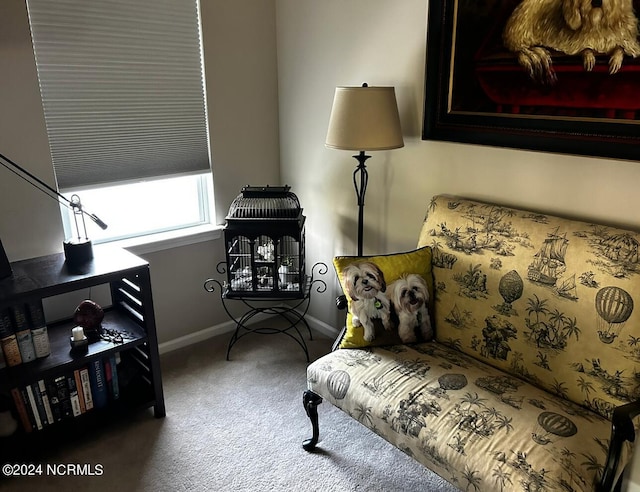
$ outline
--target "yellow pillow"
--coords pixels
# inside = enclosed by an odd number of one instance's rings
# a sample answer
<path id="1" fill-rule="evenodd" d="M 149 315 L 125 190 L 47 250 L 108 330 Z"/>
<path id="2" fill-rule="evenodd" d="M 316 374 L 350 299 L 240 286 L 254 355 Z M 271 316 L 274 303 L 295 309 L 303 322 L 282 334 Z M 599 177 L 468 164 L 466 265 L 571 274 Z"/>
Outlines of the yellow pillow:
<path id="1" fill-rule="evenodd" d="M 432 252 L 429 246 L 409 252 L 367 257 L 339 256 L 334 258 L 333 263 L 343 291 L 348 300 L 348 310 L 345 333 L 337 346 L 340 348 L 359 348 L 368 346 L 389 345 L 429 340 L 432 335 L 433 280 L 431 265 Z"/>

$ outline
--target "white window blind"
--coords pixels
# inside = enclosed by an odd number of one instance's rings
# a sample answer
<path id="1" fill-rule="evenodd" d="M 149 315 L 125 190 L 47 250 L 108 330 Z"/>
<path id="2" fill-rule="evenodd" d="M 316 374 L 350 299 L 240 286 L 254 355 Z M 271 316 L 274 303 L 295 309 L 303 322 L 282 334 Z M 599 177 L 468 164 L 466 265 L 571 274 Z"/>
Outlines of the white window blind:
<path id="1" fill-rule="evenodd" d="M 122 181 L 205 171 L 210 168 L 209 160 L 198 0 L 28 0 L 28 9 L 49 142 L 59 189 L 79 188 Z"/>

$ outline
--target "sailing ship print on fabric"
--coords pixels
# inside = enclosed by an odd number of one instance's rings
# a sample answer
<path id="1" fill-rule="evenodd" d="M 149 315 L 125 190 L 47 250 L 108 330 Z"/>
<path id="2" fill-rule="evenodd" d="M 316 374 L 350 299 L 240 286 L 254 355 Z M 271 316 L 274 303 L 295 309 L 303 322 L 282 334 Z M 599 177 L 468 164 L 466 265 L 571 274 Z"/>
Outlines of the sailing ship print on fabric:
<path id="1" fill-rule="evenodd" d="M 640 394 L 640 388 L 631 369 L 624 370 L 625 360 L 640 361 L 640 340 L 625 338 L 625 326 L 634 315 L 634 300 L 640 293 L 631 291 L 626 280 L 640 273 L 640 242 L 636 233 L 483 203 L 438 196 L 431 202 L 420 239 L 420 245 L 431 245 L 433 252 L 436 307 L 437 340 L 475 356 L 480 356 L 496 367 L 513 370 L 527 380 L 601 411 Z M 592 368 L 591 360 L 600 359 L 598 372 Z M 603 345 L 612 348 L 603 358 L 601 351 Z M 519 364 L 517 357 L 525 358 L 526 364 Z"/>
<path id="2" fill-rule="evenodd" d="M 566 252 L 569 242 L 566 237 L 566 234 L 559 236 L 557 228 L 554 233 L 549 235 L 545 240 L 540 250 L 536 254 L 533 262 L 528 269 L 528 278 L 533 281 L 548 285 L 555 286 L 559 276 L 566 270 L 565 259 Z"/>

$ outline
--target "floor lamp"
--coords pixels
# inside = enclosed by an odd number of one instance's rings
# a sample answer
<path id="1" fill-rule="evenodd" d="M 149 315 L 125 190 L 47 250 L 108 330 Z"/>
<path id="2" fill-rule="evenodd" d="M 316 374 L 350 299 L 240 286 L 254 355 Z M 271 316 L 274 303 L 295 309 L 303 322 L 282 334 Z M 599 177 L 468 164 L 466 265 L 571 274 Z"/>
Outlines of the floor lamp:
<path id="1" fill-rule="evenodd" d="M 404 146 L 394 87 L 369 87 L 366 83 L 359 87 L 336 87 L 326 140 L 326 147 L 344 150 L 358 150 L 359 154 L 352 156 L 359 162 L 353 174 L 353 180 L 359 209 L 358 224 L 358 257 L 363 255 L 363 232 L 364 202 L 368 178 L 368 173 L 364 162 L 372 156 L 366 155 L 366 151 L 390 150 Z"/>

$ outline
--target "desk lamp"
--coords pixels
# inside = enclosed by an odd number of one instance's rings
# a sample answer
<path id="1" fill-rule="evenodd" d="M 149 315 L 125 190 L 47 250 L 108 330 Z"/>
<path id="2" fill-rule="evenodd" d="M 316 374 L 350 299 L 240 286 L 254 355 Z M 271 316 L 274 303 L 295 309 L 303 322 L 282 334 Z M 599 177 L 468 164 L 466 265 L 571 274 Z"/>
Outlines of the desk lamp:
<path id="1" fill-rule="evenodd" d="M 104 230 L 108 226 L 94 214 L 88 212 L 83 208 L 79 196 L 74 194 L 68 199 L 34 175 L 4 155 L 0 153 L 0 164 L 8 170 L 50 197 L 73 211 L 76 236 L 64 242 L 65 259 L 68 264 L 75 266 L 85 263 L 93 258 L 93 254 L 91 241 L 88 237 L 84 217 L 88 217 Z M 12 272 L 5 251 L 0 241 L 0 279 L 10 276 Z M 82 226 L 82 233 L 80 227 L 80 222 Z"/>

